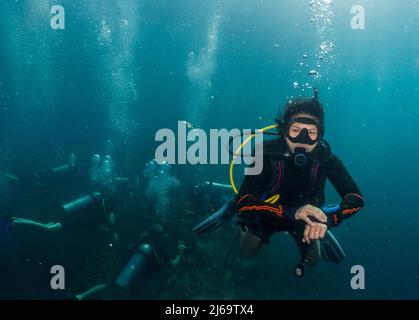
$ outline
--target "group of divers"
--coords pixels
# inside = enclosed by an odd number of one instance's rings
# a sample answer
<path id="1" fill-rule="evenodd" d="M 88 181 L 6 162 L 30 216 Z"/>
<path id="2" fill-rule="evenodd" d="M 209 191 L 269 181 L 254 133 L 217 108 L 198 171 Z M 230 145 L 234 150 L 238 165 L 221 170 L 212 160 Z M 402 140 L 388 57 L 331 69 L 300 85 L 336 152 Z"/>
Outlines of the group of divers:
<path id="1" fill-rule="evenodd" d="M 0 245 L 10 240 L 13 230 L 17 229 L 26 230 L 33 229 L 51 233 L 65 232 L 70 233 L 76 230 L 86 229 L 90 231 L 102 230 L 110 234 L 112 243 L 119 243 L 119 238 L 115 225 L 123 202 L 128 200 L 129 195 L 139 190 L 140 177 L 131 178 L 117 174 L 113 157 L 109 155 L 92 154 L 89 163 L 84 163 L 72 152 L 65 163 L 59 166 L 38 172 L 20 173 L 2 172 L 2 178 L 8 180 L 10 185 L 23 186 L 40 190 L 51 190 L 56 183 L 64 184 L 76 180 L 88 180 L 88 189 L 86 193 L 59 206 L 55 216 L 60 218 L 53 221 L 43 222 L 28 218 L 6 215 L 0 215 Z M 160 241 L 164 230 L 162 224 L 156 223 L 151 223 L 146 232 L 140 234 L 139 238 L 129 247 L 131 255 L 117 275 L 109 282 L 97 285 L 83 293 L 72 295 L 66 295 L 66 298 L 83 300 L 94 296 L 103 291 L 129 290 L 143 273 L 147 273 L 150 268 L 157 267 L 165 263 L 164 258 L 174 267 L 179 263 L 186 246 L 180 240 L 177 250 L 177 254 L 174 258 L 166 257 L 166 252 L 162 253 Z M 167 163 L 159 163 L 154 159 L 147 164 L 147 168 L 154 170 L 154 174 L 169 167 Z"/>
<path id="2" fill-rule="evenodd" d="M 322 258 L 327 262 L 340 263 L 346 256 L 340 244 L 330 231 L 355 214 L 365 205 L 362 194 L 343 163 L 331 150 L 330 146 L 324 138 L 324 112 L 316 92 L 314 98 L 300 98 L 287 102 L 283 111 L 276 116 L 275 138 L 263 142 L 263 171 L 258 175 L 246 175 L 238 191 L 231 185 L 208 181 L 198 184 L 199 192 L 209 195 L 218 194 L 225 203 L 215 207 L 213 202 L 209 200 L 208 217 L 191 229 L 197 236 L 214 233 L 230 222 L 237 223 L 240 236 L 240 246 L 244 256 L 255 256 L 275 232 L 287 232 L 296 241 L 301 257 L 294 270 L 294 276 L 303 277 L 305 265 L 316 266 Z M 107 230 L 112 234 L 114 241 L 118 241 L 118 236 L 114 229 L 115 221 L 125 193 L 131 188 L 138 188 L 138 178 L 132 179 L 115 174 L 113 158 L 109 155 L 93 154 L 88 166 L 81 166 L 76 156 L 71 154 L 66 164 L 23 177 L 12 173 L 3 173 L 4 178 L 21 183 L 29 183 L 40 186 L 86 171 L 90 181 L 90 192 L 60 206 L 61 218 L 55 221 L 41 222 L 26 218 L 0 215 L 0 243 L 9 237 L 14 228 L 32 228 L 52 232 L 68 232 L 82 228 Z M 162 264 L 159 243 L 163 230 L 162 224 L 153 223 L 131 247 L 131 254 L 117 275 L 108 282 L 97 285 L 85 292 L 75 295 L 75 299 L 88 299 L 102 291 L 116 288 L 126 290 L 130 289 L 148 269 Z M 326 180 L 330 181 L 342 199 L 340 203 L 326 205 L 324 192 Z M 176 265 L 182 257 L 185 246 L 180 242 L 176 257 L 167 260 L 168 264 Z M 157 167 L 167 165 L 153 160 L 153 165 Z"/>

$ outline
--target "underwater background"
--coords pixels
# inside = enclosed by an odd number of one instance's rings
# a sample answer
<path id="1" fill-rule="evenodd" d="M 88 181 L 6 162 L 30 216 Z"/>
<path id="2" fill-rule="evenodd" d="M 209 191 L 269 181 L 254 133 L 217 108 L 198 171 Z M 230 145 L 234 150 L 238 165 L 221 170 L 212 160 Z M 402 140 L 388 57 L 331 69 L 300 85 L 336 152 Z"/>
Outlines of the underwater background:
<path id="1" fill-rule="evenodd" d="M 419 167 L 419 136 L 417 130 L 419 119 L 419 44 L 418 37 L 419 5 L 418 1 L 363 0 L 349 1 L 313 0 L 147 0 L 5 0 L 0 3 L 0 173 L 36 172 L 65 163 L 69 154 L 75 153 L 80 161 L 89 161 L 91 154 L 106 152 L 106 141 L 111 140 L 116 171 L 130 177 L 137 177 L 138 184 L 123 205 L 116 226 L 120 239 L 118 244 L 112 244 L 106 234 L 100 231 L 79 230 L 69 233 L 52 234 L 35 231 L 14 230 L 8 239 L 0 243 L 0 299 L 66 299 L 99 283 L 109 281 L 119 272 L 129 254 L 128 248 L 154 220 L 163 223 L 166 250 L 175 255 L 180 240 L 186 248 L 177 266 L 148 277 L 136 289 L 122 295 L 103 293 L 98 298 L 113 299 L 417 299 L 419 286 L 419 217 L 417 210 Z M 260 128 L 272 124 L 279 106 L 296 96 L 312 96 L 314 87 L 318 88 L 326 116 L 326 138 L 358 184 L 366 201 L 365 209 L 333 231 L 348 255 L 340 265 L 324 263 L 307 271 L 304 279 L 295 278 L 291 271 L 299 259 L 295 244 L 287 234 L 277 234 L 259 256 L 251 259 L 239 257 L 237 228 L 229 225 L 214 235 L 197 238 L 190 229 L 207 215 L 191 197 L 194 185 L 210 180 L 228 184 L 228 165 L 172 165 L 169 173 L 161 176 L 157 184 L 144 172 L 158 145 L 153 136 L 161 128 L 177 129 L 177 121 L 186 121 L 196 128 Z M 45 188 L 23 183 L 14 183 L 2 175 L 0 179 L 0 213 L 48 222 L 57 219 L 55 207 L 90 191 L 86 181 L 75 179 Z M 66 267 L 66 290 L 57 292 L 50 289 L 50 267 L 57 264 Z M 57 3 L 65 8 L 65 30 L 52 30 L 50 8 Z M 365 7 L 366 30 L 351 29 L 351 8 L 354 4 Z M 353 290 L 350 285 L 352 265 L 362 265 L 365 269 L 365 290 Z M 330 184 L 327 188 L 327 204 L 341 201 Z M 156 204 L 163 206 L 164 210 L 156 210 Z"/>

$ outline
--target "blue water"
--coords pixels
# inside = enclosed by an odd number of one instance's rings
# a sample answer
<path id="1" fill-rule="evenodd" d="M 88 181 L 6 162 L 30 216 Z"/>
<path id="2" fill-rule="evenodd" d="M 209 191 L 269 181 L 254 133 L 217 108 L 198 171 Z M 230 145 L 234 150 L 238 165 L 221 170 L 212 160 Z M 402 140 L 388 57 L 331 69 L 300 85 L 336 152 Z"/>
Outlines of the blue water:
<path id="1" fill-rule="evenodd" d="M 161 128 L 177 128 L 177 120 L 185 120 L 199 128 L 259 128 L 273 123 L 277 108 L 293 97 L 312 95 L 314 85 L 318 87 L 326 116 L 326 138 L 358 184 L 366 200 L 365 209 L 334 231 L 349 257 L 339 266 L 324 264 L 309 271 L 304 280 L 294 279 L 290 271 L 298 259 L 295 245 L 284 235 L 278 235 L 256 260 L 264 263 L 247 262 L 246 277 L 252 276 L 251 280 L 229 285 L 218 291 L 210 286 L 221 270 L 216 270 L 220 238 L 200 240 L 200 246 L 208 246 L 205 259 L 198 255 L 197 242 L 187 224 L 179 223 L 170 237 L 187 241 L 189 246 L 178 282 L 189 283 L 190 298 L 347 299 L 416 299 L 419 286 L 419 260 L 416 233 L 419 226 L 416 203 L 419 156 L 417 126 L 419 119 L 419 46 L 417 34 L 419 3 L 413 0 L 404 0 L 403 5 L 390 0 L 372 1 L 314 1 L 280 0 L 179 1 L 165 0 L 105 0 L 53 1 L 7 0 L 0 3 L 0 171 L 15 172 L 26 171 L 35 172 L 62 163 L 72 151 L 84 159 L 104 149 L 104 142 L 109 138 L 116 144 L 114 156 L 119 171 L 132 176 L 142 176 L 146 163 L 153 159 L 156 146 L 153 135 Z M 0 298 L 38 298 L 49 283 L 48 265 L 59 264 L 68 265 L 68 292 L 76 293 L 113 276 L 120 266 L 124 249 L 114 249 L 110 252 L 101 234 L 81 233 L 80 237 L 20 232 L 1 248 Z M 70 200 L 82 191 L 77 185 L 54 193 L 33 191 L 30 187 L 19 187 L 19 192 L 12 189 L 4 178 L 0 178 L 0 210 L 4 213 L 48 220 L 51 207 Z M 155 205 L 150 198 L 140 192 L 125 208 L 126 213 L 119 225 L 122 242 L 127 247 L 145 228 L 145 221 Z M 228 166 L 174 166 L 171 173 L 184 185 L 215 177 L 217 181 L 228 183 Z M 60 3 L 65 9 L 65 30 L 52 30 L 50 26 L 50 7 Z M 351 7 L 356 3 L 365 7 L 366 30 L 351 29 Z M 365 290 L 351 290 L 352 265 L 363 265 L 366 273 Z M 175 291 L 160 289 L 165 295 L 145 290 L 129 298 L 177 298 Z M 330 184 L 327 193 L 329 204 L 340 200 Z M 202 292 L 190 283 L 197 280 L 206 282 L 207 291 Z M 203 267 L 210 262 L 214 264 L 214 269 Z M 309 76 L 311 70 L 318 72 L 318 76 Z M 242 271 L 232 270 L 233 278 Z"/>

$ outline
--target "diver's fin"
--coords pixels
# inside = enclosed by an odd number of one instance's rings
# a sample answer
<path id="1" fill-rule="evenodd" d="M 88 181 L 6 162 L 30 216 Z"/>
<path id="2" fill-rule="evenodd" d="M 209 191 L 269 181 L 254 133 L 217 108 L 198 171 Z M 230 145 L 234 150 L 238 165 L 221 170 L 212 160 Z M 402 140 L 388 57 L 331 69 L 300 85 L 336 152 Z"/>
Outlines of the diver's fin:
<path id="1" fill-rule="evenodd" d="M 39 179 L 39 175 L 38 175 L 35 173 L 24 175 L 20 177 L 10 172 L 4 172 L 3 175 L 5 178 L 21 183 L 27 183 L 32 184 L 39 187 L 45 187 L 46 185 L 41 183 L 41 182 L 36 181 L 36 179 Z"/>
<path id="2" fill-rule="evenodd" d="M 0 216 L 0 242 L 3 241 L 5 241 L 10 235 L 12 227 L 12 218 L 9 216 Z"/>
<path id="3" fill-rule="evenodd" d="M 8 172 L 4 172 L 6 173 L 3 173 L 3 176 L 6 178 L 17 181 L 18 181 L 22 180 L 17 176 L 12 173 Z"/>
<path id="4" fill-rule="evenodd" d="M 233 218 L 236 213 L 234 209 L 235 204 L 235 200 L 231 199 L 220 209 L 216 212 L 193 228 L 192 230 L 196 235 L 200 235 L 206 233 L 210 234 L 220 229 L 225 223 L 229 221 Z"/>
<path id="5" fill-rule="evenodd" d="M 337 240 L 330 231 L 327 231 L 325 236 L 321 241 L 321 253 L 326 262 L 327 261 L 332 262 L 337 264 L 343 261 L 346 257 L 346 255 L 342 248 Z"/>

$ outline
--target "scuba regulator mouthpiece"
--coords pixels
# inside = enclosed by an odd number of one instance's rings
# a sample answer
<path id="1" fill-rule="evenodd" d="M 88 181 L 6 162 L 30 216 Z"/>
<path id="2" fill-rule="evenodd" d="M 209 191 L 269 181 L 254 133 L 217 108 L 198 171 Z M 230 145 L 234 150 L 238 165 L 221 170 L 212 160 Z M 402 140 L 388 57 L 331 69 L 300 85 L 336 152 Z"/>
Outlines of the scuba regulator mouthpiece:
<path id="1" fill-rule="evenodd" d="M 301 147 L 297 147 L 294 152 L 292 156 L 293 158 L 294 164 L 298 166 L 303 166 L 307 164 L 308 158 L 307 153 L 305 148 Z"/>

